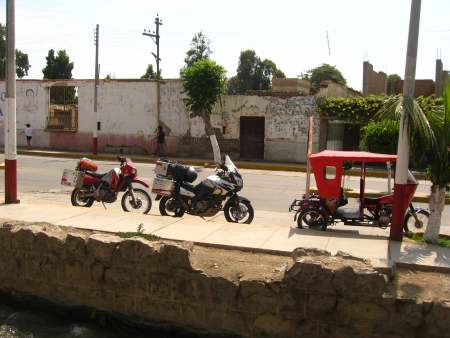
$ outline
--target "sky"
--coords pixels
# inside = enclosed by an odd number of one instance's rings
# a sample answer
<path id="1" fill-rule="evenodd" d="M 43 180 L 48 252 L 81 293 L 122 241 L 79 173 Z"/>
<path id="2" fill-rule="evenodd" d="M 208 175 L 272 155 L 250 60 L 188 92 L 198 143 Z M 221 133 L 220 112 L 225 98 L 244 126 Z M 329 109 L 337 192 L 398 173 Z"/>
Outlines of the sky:
<path id="1" fill-rule="evenodd" d="M 29 55 L 31 67 L 28 78 L 41 79 L 48 49 L 65 49 L 74 65 L 73 78 L 94 78 L 95 57 L 94 34 L 95 25 L 100 24 L 99 62 L 101 79 L 110 74 L 117 78 L 137 78 L 144 74 L 147 64 L 155 62 L 151 52 L 157 50 L 151 38 L 142 35 L 143 29 L 154 30 L 154 20 L 157 13 L 162 20 L 160 49 L 162 76 L 166 78 L 177 78 L 192 38 L 200 30 L 211 40 L 212 59 L 225 67 L 228 77 L 235 76 L 240 52 L 246 49 L 254 49 L 259 57 L 271 59 L 289 77 L 295 77 L 323 63 L 335 65 L 343 74 L 351 88 L 362 90 L 362 62 L 369 59 L 376 71 L 400 74 L 403 78 L 411 0 L 242 0 L 120 0 L 16 0 L 16 47 Z M 435 78 L 435 60 L 439 54 L 446 69 L 450 69 L 450 0 L 422 0 L 422 6 L 416 78 Z M 6 1 L 0 0 L 0 22 L 5 23 Z M 327 42 L 328 31 L 330 54 Z"/>

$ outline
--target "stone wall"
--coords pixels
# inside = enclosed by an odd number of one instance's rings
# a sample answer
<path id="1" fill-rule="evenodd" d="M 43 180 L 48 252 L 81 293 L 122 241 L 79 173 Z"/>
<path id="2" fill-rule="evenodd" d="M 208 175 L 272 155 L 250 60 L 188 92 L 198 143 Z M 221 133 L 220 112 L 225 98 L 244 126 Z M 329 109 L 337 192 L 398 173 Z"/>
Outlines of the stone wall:
<path id="1" fill-rule="evenodd" d="M 433 80 L 429 79 L 416 79 L 415 82 L 414 96 L 416 97 L 423 96 L 430 96 L 434 94 L 435 92 L 435 84 Z M 392 81 L 392 92 L 394 95 L 397 94 L 401 94 L 403 91 L 404 80 L 394 80 L 396 81 Z"/>
<path id="2" fill-rule="evenodd" d="M 308 80 L 304 80 L 296 78 L 272 78 L 272 91 L 277 92 L 297 93 L 303 95 L 310 95 L 310 83 Z"/>
<path id="3" fill-rule="evenodd" d="M 383 72 L 377 72 L 373 70 L 373 65 L 368 62 L 369 61 L 364 61 L 363 66 L 363 85 L 362 90 L 363 96 L 374 95 L 385 95 L 387 90 L 387 75 Z"/>
<path id="4" fill-rule="evenodd" d="M 210 273 L 195 266 L 190 258 L 195 249 L 189 244 L 180 245 L 148 241 L 138 238 L 123 240 L 113 235 L 69 233 L 52 225 L 10 225 L 0 228 L 0 293 L 31 296 L 63 306 L 84 308 L 88 311 L 109 313 L 136 324 L 164 328 L 180 328 L 187 332 L 248 337 L 368 338 L 445 337 L 450 330 L 450 303 L 418 302 L 406 299 L 397 299 L 386 294 L 387 279 L 363 261 L 343 255 L 333 257 L 324 252 L 297 250 L 293 253 L 294 261 L 278 279 L 236 277 L 233 281 L 223 277 L 218 272 Z"/>

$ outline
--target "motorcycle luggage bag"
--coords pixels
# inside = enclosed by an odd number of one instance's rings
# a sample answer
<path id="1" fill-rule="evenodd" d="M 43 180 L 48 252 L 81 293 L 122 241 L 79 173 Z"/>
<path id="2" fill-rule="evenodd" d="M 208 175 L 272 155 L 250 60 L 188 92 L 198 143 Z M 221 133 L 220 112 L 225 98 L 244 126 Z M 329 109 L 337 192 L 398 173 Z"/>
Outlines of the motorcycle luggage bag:
<path id="1" fill-rule="evenodd" d="M 174 163 L 176 164 L 170 163 L 168 165 L 167 172 L 167 176 L 174 179 L 176 181 L 186 181 L 191 183 L 194 182 L 197 177 L 197 173 L 193 167 L 187 166 L 180 164 Z"/>
<path id="2" fill-rule="evenodd" d="M 164 178 L 159 176 L 158 178 L 158 176 L 153 180 L 152 191 L 152 192 L 158 195 L 165 196 L 169 196 L 174 192 L 175 188 L 175 182 L 169 179 Z"/>
<path id="3" fill-rule="evenodd" d="M 80 170 L 85 170 L 89 171 L 96 172 L 98 168 L 97 164 L 91 160 L 86 158 L 82 158 L 79 162 L 78 166 Z"/>

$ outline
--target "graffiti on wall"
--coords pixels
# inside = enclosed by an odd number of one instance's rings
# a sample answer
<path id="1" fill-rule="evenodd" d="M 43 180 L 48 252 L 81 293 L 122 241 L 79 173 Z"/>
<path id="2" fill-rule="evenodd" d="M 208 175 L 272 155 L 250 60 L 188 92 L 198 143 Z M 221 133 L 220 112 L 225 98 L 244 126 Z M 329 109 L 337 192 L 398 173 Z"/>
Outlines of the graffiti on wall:
<path id="1" fill-rule="evenodd" d="M 24 107 L 25 111 L 32 113 L 37 111 L 38 107 L 36 102 L 37 100 L 37 96 L 33 89 L 28 88 L 25 92 L 25 98 Z"/>

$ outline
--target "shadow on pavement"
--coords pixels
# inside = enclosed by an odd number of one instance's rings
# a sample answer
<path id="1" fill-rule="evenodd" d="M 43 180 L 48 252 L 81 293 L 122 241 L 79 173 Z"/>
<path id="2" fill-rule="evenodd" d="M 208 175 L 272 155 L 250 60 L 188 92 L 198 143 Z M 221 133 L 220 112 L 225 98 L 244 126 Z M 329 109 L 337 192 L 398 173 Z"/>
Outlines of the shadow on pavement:
<path id="1" fill-rule="evenodd" d="M 450 249 L 430 244 L 425 245 L 410 243 L 403 243 L 391 241 L 389 247 L 389 253 L 391 260 L 398 262 L 412 264 L 417 264 L 436 265 L 448 267 L 450 260 Z"/>
<path id="2" fill-rule="evenodd" d="M 295 235 L 322 237 L 348 238 L 361 239 L 384 240 L 389 239 L 385 236 L 375 234 L 371 235 L 367 234 L 362 234 L 357 230 L 332 229 L 327 229 L 327 231 L 316 230 L 310 229 L 302 229 L 294 227 L 291 227 L 288 236 L 289 238 Z"/>

